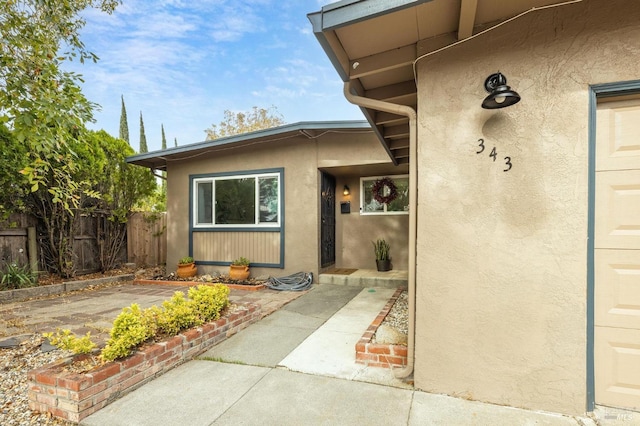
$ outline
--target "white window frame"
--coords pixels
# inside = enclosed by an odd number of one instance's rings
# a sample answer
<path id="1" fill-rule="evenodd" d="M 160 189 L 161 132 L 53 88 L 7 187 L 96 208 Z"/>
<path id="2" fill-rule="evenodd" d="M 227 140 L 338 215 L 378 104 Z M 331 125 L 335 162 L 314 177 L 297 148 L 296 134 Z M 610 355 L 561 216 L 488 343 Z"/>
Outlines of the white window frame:
<path id="1" fill-rule="evenodd" d="M 269 172 L 265 173 L 259 173 L 222 175 L 194 178 L 192 182 L 192 221 L 194 229 L 209 228 L 279 228 L 281 224 L 282 206 L 281 202 L 282 198 L 282 185 L 281 173 L 277 172 Z M 198 223 L 198 185 L 201 183 L 212 183 L 212 198 L 211 202 L 212 208 L 212 222 L 215 221 L 216 213 L 216 181 L 221 180 L 249 179 L 252 178 L 255 180 L 255 197 L 254 201 L 255 215 L 255 223 L 251 224 L 230 224 Z M 276 178 L 278 187 L 277 200 L 278 209 L 276 222 L 260 222 L 260 195 L 259 178 Z"/>
<path id="2" fill-rule="evenodd" d="M 365 201 L 365 195 L 364 184 L 365 182 L 374 181 L 382 178 L 387 177 L 394 180 L 397 179 L 408 179 L 410 175 L 385 175 L 377 176 L 361 177 L 359 190 L 360 194 L 360 204 L 359 208 L 360 212 L 360 215 L 409 215 L 409 208 L 407 203 L 407 209 L 403 211 L 387 211 L 387 204 L 384 202 L 382 211 L 370 211 L 366 212 L 364 209 Z"/>

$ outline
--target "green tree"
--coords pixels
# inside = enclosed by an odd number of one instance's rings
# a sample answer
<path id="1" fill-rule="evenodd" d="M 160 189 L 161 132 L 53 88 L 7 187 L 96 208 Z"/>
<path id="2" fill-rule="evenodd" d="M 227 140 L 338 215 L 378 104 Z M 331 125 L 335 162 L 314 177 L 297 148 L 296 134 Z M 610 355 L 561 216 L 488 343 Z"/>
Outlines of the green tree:
<path id="1" fill-rule="evenodd" d="M 254 107 L 249 111 L 235 113 L 229 110 L 224 110 L 224 118 L 218 125 L 214 124 L 209 128 L 205 130 L 208 140 L 212 140 L 220 138 L 269 128 L 279 126 L 285 124 L 283 117 L 273 105 L 270 109 Z"/>
<path id="2" fill-rule="evenodd" d="M 121 95 L 121 114 L 120 119 L 119 138 L 126 141 L 130 145 L 129 135 L 129 131 L 127 117 L 126 109 L 123 95 Z"/>
<path id="3" fill-rule="evenodd" d="M 28 190 L 28 181 L 20 172 L 27 164 L 28 153 L 26 144 L 23 142 L 19 142 L 5 126 L 0 124 L 0 146 L 2 150 L 0 157 L 0 191 L 0 221 L 7 220 L 11 213 L 23 210 L 24 206 L 24 197 Z"/>
<path id="4" fill-rule="evenodd" d="M 139 152 L 142 153 L 146 153 L 148 152 L 148 148 L 146 138 L 144 127 L 143 117 L 142 116 L 142 112 L 140 112 L 140 143 Z"/>
<path id="5" fill-rule="evenodd" d="M 77 165 L 71 178 L 83 182 L 86 188 L 79 188 L 75 196 L 79 199 L 77 208 L 67 209 L 53 200 L 54 195 L 42 187 L 28 196 L 29 209 L 39 220 L 44 242 L 41 248 L 46 263 L 49 269 L 65 277 L 73 276 L 77 270 L 73 247 L 73 237 L 81 217 L 95 215 L 100 222 L 100 232 L 98 236 L 101 269 L 104 271 L 113 267 L 126 241 L 126 222 L 130 213 L 141 200 L 151 196 L 156 188 L 155 178 L 146 170 L 126 163 L 126 157 L 134 154 L 134 150 L 122 139 L 115 138 L 103 131 L 87 131 L 84 141 L 68 141 L 69 148 L 74 151 Z"/>
<path id="6" fill-rule="evenodd" d="M 177 137 L 175 138 L 174 139 L 174 147 L 178 147 Z"/>
<path id="7" fill-rule="evenodd" d="M 10 0 L 0 2 L 0 111 L 0 122 L 13 130 L 13 135 L 19 143 L 26 143 L 29 164 L 21 170 L 29 183 L 31 191 L 37 191 L 44 186 L 53 196 L 54 201 L 69 209 L 79 202 L 77 194 L 82 185 L 70 178 L 75 173 L 76 159 L 72 151 L 66 148 L 70 140 L 82 140 L 86 122 L 92 119 L 92 111 L 95 105 L 84 97 L 79 87 L 81 76 L 73 72 L 62 70 L 62 63 L 76 59 L 82 63 L 86 60 L 96 61 L 98 57 L 86 49 L 80 38 L 80 32 L 86 21 L 80 16 L 87 8 L 96 8 L 108 13 L 112 12 L 121 0 Z"/>

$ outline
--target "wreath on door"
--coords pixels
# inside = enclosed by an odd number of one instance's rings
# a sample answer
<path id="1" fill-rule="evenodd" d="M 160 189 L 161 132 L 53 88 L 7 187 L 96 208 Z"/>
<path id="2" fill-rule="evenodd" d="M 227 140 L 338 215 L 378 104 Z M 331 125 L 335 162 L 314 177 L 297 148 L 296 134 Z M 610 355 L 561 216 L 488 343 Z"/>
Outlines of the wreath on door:
<path id="1" fill-rule="evenodd" d="M 378 179 L 374 183 L 372 189 L 372 193 L 373 197 L 378 203 L 387 204 L 395 200 L 398 196 L 397 187 L 393 181 L 393 180 L 387 177 Z"/>

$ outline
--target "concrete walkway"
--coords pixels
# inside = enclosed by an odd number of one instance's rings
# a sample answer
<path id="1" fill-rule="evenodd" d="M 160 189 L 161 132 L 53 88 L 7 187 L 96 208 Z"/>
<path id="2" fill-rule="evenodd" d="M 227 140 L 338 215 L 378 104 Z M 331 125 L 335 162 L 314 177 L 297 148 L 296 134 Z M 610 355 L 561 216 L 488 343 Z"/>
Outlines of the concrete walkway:
<path id="1" fill-rule="evenodd" d="M 186 363 L 118 400 L 82 421 L 85 425 L 311 425 L 595 425 L 592 420 L 516 409 L 416 391 L 384 369 L 368 368 L 355 364 L 355 343 L 389 298 L 392 290 L 360 288 L 325 284 L 316 286 L 306 294 L 284 306 L 272 315 L 251 326 L 205 353 L 200 359 Z"/>

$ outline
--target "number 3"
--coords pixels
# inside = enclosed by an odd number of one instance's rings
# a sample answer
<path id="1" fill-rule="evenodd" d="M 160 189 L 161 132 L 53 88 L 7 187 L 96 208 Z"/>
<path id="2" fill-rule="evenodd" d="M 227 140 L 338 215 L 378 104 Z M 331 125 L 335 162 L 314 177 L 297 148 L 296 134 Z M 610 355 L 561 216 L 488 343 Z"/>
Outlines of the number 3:
<path id="1" fill-rule="evenodd" d="M 480 138 L 482 139 L 478 139 L 480 150 L 475 152 L 478 154 L 482 153 L 485 149 L 484 143 L 484 139 Z"/>
<path id="2" fill-rule="evenodd" d="M 504 172 L 508 172 L 512 167 L 511 158 L 507 156 L 507 157 L 503 158 L 505 159 L 505 165 L 508 166 L 507 168 L 502 171 Z"/>

